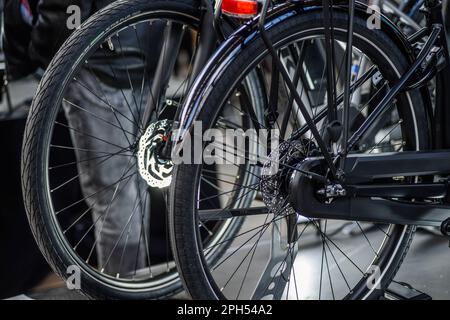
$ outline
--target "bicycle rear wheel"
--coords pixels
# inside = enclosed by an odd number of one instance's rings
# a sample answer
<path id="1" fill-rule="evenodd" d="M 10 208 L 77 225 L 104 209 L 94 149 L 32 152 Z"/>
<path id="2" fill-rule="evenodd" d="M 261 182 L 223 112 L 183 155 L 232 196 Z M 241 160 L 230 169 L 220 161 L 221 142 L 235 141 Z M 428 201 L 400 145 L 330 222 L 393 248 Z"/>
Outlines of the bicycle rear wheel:
<path id="1" fill-rule="evenodd" d="M 383 225 L 353 221 L 352 238 L 341 232 L 349 227 L 348 221 L 306 219 L 293 210 L 284 191 L 286 187 L 283 179 L 275 180 L 260 173 L 258 185 L 240 185 L 239 191 L 257 189 L 261 196 L 248 206 L 236 205 L 232 197 L 207 213 L 198 206 L 202 201 L 200 182 L 204 174 L 202 165 L 181 164 L 175 167 L 175 180 L 171 190 L 171 203 L 170 226 L 175 257 L 187 290 L 194 299 L 363 299 L 378 297 L 391 281 L 406 255 L 415 227 L 400 225 Z M 306 58 L 301 64 L 298 91 L 313 117 L 320 114 L 326 106 L 325 60 L 321 58 L 324 38 L 322 22 L 323 18 L 320 11 L 285 10 L 290 13 L 269 27 L 268 36 L 281 57 L 287 51 Z M 376 74 L 357 86 L 358 97 L 352 97 L 351 130 L 356 131 L 388 87 L 398 79 L 408 66 L 407 60 L 395 43 L 380 30 L 368 30 L 364 19 L 355 16 L 353 54 L 355 66 L 376 69 Z M 239 84 L 246 74 L 257 68 L 266 68 L 272 64 L 269 53 L 260 36 L 244 40 L 245 47 L 229 61 L 219 56 L 217 61 L 226 61 L 217 67 L 218 72 L 205 76 L 188 96 L 196 97 L 191 103 L 203 106 L 197 119 L 202 122 L 204 128 L 217 128 L 218 120 L 229 106 L 231 97 L 239 93 Z M 426 149 L 429 141 L 427 119 L 421 95 L 416 91 L 400 95 L 387 114 L 376 124 L 352 152 L 356 153 L 391 152 Z M 261 126 L 268 129 L 280 128 L 280 146 L 277 153 L 279 162 L 268 156 L 256 165 L 280 164 L 276 177 L 288 176 L 295 162 L 319 154 L 314 139 L 307 129 L 300 138 L 291 138 L 292 132 L 305 126 L 300 114 L 281 97 L 289 95 L 277 94 L 277 102 L 270 105 L 278 108 L 271 127 L 267 127 L 267 119 Z M 233 220 L 244 215 L 246 220 L 237 234 L 216 245 L 228 245 L 226 253 L 216 262 L 208 260 L 205 254 L 213 248 L 199 242 L 198 223 L 216 219 Z M 347 15 L 334 12 L 335 48 L 346 48 Z M 336 59 L 336 79 L 342 78 L 342 59 Z M 318 131 L 324 133 L 327 124 L 325 119 L 317 122 Z M 344 89 L 338 86 L 337 93 L 338 98 Z M 267 83 L 276 78 L 273 73 Z M 210 82 L 216 84 L 213 88 L 208 87 Z M 230 177 L 228 183 L 235 184 Z M 370 277 L 375 270 L 375 278 Z M 321 66 L 316 73 L 319 62 Z"/>

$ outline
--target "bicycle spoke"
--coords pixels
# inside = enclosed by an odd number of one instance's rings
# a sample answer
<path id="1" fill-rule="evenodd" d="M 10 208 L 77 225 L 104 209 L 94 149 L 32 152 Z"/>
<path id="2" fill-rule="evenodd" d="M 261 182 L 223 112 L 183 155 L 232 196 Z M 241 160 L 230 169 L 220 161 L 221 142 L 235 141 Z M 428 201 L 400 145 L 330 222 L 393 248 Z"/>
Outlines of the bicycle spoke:
<path id="1" fill-rule="evenodd" d="M 102 224 L 98 233 L 100 236 L 103 231 L 104 224 L 109 215 L 112 204 L 117 196 L 123 190 L 124 186 L 119 190 L 119 187 L 121 183 L 120 181 L 119 183 L 117 183 L 111 198 L 106 208 L 104 213 L 98 217 L 94 223 L 89 228 L 84 235 L 77 244 L 76 246 L 78 246 L 91 229 L 94 228 L 100 219 L 101 218 L 103 218 Z M 87 262 L 90 258 L 99 240 L 99 239 L 97 236 L 91 248 Z M 129 166 L 131 161 L 131 157 L 122 173 L 122 177 L 131 169 L 127 166 Z M 130 179 L 127 179 L 125 186 L 129 183 Z M 137 173 L 135 173 L 130 176 L 130 178 L 134 176 Z"/>
<path id="2" fill-rule="evenodd" d="M 84 132 L 80 130 L 74 128 L 68 125 L 55 121 L 55 124 L 59 125 L 77 133 L 83 136 L 91 138 L 109 145 L 112 146 L 119 148 L 121 150 L 123 150 L 127 148 L 128 147 L 120 146 L 118 145 L 105 140 L 94 136 L 90 134 Z"/>
<path id="3" fill-rule="evenodd" d="M 121 126 L 116 125 L 111 122 L 100 117 L 94 113 L 70 101 L 65 98 L 63 98 L 63 102 L 65 102 L 78 109 L 88 114 L 96 119 L 101 121 L 115 128 L 119 129 L 123 132 L 128 134 L 136 138 L 136 134 L 132 133 L 131 132 L 126 130 Z M 116 121 L 117 121 L 120 123 L 118 119 L 116 117 Z"/>
<path id="4" fill-rule="evenodd" d="M 122 178 L 108 186 L 104 187 L 101 189 L 88 196 L 83 197 L 83 198 L 72 203 L 66 206 L 62 209 L 55 212 L 55 215 L 57 215 L 75 206 L 76 205 L 81 203 L 86 200 L 107 190 L 113 186 L 118 182 L 120 182 L 127 178 L 137 173 L 134 173 L 129 175 L 124 178 Z"/>

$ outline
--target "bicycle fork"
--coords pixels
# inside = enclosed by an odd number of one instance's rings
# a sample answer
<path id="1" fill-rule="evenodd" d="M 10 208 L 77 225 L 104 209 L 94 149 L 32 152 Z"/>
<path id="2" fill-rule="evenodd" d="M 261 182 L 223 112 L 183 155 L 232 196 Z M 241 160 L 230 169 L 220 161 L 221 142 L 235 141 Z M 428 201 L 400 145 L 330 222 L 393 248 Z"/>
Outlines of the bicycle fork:
<path id="1" fill-rule="evenodd" d="M 160 104 L 164 102 L 160 100 L 164 95 L 174 69 L 185 31 L 183 27 L 177 24 L 169 23 L 165 29 L 164 40 L 162 46 L 163 54 L 159 57 L 155 73 L 150 90 L 149 97 L 143 116 L 144 129 L 151 123 L 155 111 L 159 110 Z M 197 47 L 191 72 L 189 77 L 188 88 L 193 84 L 193 82 L 213 52 L 217 41 L 216 33 L 214 27 L 214 14 L 211 2 L 207 0 L 201 0 L 204 7 L 204 11 L 201 18 L 200 29 L 200 39 Z M 177 108 L 175 119 L 178 119 L 180 112 L 180 108 Z"/>

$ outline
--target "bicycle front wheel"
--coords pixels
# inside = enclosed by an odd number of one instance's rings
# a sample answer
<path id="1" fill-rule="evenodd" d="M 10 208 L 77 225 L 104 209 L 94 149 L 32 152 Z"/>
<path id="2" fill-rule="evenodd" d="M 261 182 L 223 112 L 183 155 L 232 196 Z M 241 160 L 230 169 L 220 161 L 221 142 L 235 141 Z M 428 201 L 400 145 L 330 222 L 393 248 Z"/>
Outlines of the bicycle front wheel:
<path id="1" fill-rule="evenodd" d="M 190 78 L 200 22 L 200 10 L 197 3 L 189 0 L 163 1 L 132 0 L 113 3 L 93 16 L 71 35 L 54 58 L 41 82 L 29 114 L 24 138 L 22 165 L 23 192 L 27 211 L 33 233 L 44 256 L 55 271 L 65 279 L 79 271 L 79 283 L 71 284 L 92 298 L 147 299 L 168 297 L 183 289 L 171 254 L 166 221 L 166 188 L 150 187 L 147 183 L 150 174 L 146 168 L 139 167 L 139 154 L 151 152 L 142 148 L 141 144 L 149 145 L 167 128 L 184 96 Z M 168 73 L 168 80 L 155 91 L 154 79 L 160 60 Z M 167 39 L 173 30 L 178 30 L 177 46 L 170 49 Z M 153 107 L 147 119 L 143 120 L 150 103 Z M 153 127 L 152 133 L 147 126 L 147 120 Z M 167 180 L 161 179 L 163 185 Z"/>

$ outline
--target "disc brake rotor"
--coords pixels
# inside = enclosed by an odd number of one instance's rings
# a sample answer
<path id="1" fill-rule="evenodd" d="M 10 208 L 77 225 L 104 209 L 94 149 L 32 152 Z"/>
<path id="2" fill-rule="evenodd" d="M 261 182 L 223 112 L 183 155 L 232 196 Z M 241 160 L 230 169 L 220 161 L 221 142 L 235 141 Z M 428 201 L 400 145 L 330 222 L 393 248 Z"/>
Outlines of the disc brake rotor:
<path id="1" fill-rule="evenodd" d="M 172 174 L 173 164 L 171 160 L 158 158 L 158 153 L 161 147 L 166 140 L 168 131 L 170 130 L 172 121 L 166 119 L 155 122 L 148 126 L 144 134 L 139 141 L 139 147 L 137 155 L 138 165 L 139 172 L 141 176 L 147 183 L 151 187 L 163 188 L 170 185 L 172 178 Z"/>

